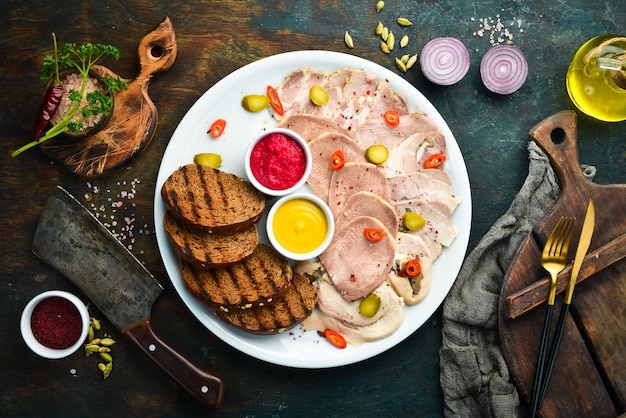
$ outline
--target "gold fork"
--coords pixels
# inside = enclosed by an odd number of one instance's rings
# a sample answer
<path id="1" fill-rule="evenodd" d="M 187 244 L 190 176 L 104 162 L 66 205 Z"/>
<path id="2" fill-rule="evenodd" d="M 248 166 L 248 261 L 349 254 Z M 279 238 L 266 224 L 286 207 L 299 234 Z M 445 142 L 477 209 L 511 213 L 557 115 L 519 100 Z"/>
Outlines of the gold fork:
<path id="1" fill-rule="evenodd" d="M 567 263 L 567 254 L 575 222 L 574 218 L 561 217 L 546 241 L 541 257 L 541 263 L 543 268 L 548 271 L 551 277 L 551 283 L 546 314 L 542 336 L 534 384 L 531 408 L 531 414 L 533 418 L 537 411 L 541 388 L 543 380 L 544 368 L 551 324 L 552 314 L 555 301 L 557 276 L 565 267 Z"/>

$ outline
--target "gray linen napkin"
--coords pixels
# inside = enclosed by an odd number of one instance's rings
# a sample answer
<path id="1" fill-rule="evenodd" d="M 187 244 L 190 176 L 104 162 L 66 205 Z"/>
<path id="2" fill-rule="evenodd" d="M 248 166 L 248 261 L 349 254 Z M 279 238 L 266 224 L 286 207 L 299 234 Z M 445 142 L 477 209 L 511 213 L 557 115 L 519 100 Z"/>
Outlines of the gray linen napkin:
<path id="1" fill-rule="evenodd" d="M 515 253 L 527 235 L 553 206 L 559 194 L 559 184 L 547 157 L 534 141 L 530 141 L 528 146 L 529 154 L 529 173 L 521 189 L 508 210 L 492 227 L 466 259 L 452 289 L 444 302 L 443 313 L 443 341 L 440 353 L 440 379 L 444 395 L 444 412 L 447 417 L 515 417 L 528 415 L 528 408 L 520 399 L 509 374 L 509 370 L 501 352 L 498 331 L 498 300 L 506 271 Z M 593 179 L 596 169 L 591 166 L 581 166 L 586 178 Z"/>

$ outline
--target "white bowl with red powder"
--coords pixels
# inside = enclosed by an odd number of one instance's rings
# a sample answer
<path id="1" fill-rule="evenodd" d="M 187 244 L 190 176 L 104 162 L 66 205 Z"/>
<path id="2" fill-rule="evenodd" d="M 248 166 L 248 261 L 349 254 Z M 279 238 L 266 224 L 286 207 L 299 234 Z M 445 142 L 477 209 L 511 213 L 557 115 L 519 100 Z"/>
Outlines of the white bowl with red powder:
<path id="1" fill-rule="evenodd" d="M 50 359 L 58 359 L 66 357 L 77 351 L 81 347 L 87 336 L 90 322 L 89 314 L 86 306 L 79 298 L 68 292 L 57 290 L 52 290 L 40 294 L 33 298 L 26 306 L 22 314 L 20 326 L 23 339 L 32 351 L 42 357 Z"/>
<path id="2" fill-rule="evenodd" d="M 305 140 L 297 133 L 288 129 L 277 128 L 265 130 L 248 145 L 245 156 L 245 169 L 246 175 L 254 187 L 266 195 L 271 196 L 285 196 L 295 191 L 305 184 L 311 172 L 312 159 L 310 150 Z"/>

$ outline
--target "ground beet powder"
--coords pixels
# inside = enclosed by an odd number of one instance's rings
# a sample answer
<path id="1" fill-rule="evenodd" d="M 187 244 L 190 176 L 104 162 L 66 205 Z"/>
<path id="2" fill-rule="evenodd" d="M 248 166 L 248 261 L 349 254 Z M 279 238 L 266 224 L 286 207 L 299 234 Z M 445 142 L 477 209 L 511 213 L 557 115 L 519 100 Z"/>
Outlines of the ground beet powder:
<path id="1" fill-rule="evenodd" d="M 81 332 L 81 317 L 77 308 L 69 301 L 60 297 L 50 297 L 43 300 L 35 306 L 31 319 L 31 326 L 33 334 L 38 342 L 47 347 L 54 349 L 62 349 L 70 347 L 79 339 Z"/>

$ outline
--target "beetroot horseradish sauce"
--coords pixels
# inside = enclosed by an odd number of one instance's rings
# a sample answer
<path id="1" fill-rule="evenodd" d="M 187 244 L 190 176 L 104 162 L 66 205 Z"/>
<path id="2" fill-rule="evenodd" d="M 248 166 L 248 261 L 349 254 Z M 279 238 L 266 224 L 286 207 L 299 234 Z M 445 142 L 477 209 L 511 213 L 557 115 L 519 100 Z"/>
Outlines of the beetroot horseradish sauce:
<path id="1" fill-rule="evenodd" d="M 259 141 L 253 148 L 250 157 L 250 168 L 253 175 L 259 183 L 271 190 L 284 190 L 293 186 L 301 179 L 305 172 L 306 166 L 306 157 L 305 152 L 302 147 L 296 140 L 285 134 L 281 133 L 270 133 Z"/>
<path id="2" fill-rule="evenodd" d="M 44 299 L 36 305 L 32 313 L 31 320 L 31 329 L 36 340 L 41 344 L 49 348 L 56 349 L 62 349 L 70 347 L 80 338 L 82 330 L 82 323 L 81 316 L 77 308 L 69 301 L 61 297 L 54 296 Z"/>

